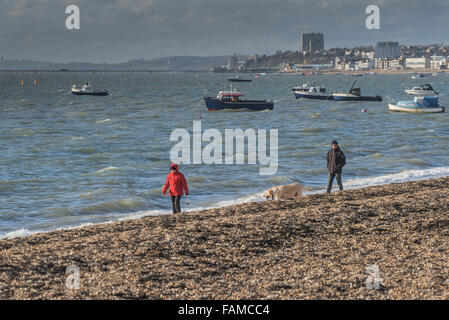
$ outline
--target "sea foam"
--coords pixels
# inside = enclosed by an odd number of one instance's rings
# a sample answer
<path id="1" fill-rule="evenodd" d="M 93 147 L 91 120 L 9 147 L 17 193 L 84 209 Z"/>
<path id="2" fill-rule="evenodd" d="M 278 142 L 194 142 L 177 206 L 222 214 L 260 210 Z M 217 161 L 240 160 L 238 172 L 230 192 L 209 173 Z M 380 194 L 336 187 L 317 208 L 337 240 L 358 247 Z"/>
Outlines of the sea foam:
<path id="1" fill-rule="evenodd" d="M 396 173 L 372 177 L 343 180 L 344 187 L 347 189 L 354 189 L 403 182 L 425 180 L 433 178 L 449 177 L 449 167 L 439 167 L 437 168 L 418 170 L 406 170 Z M 219 208 L 234 205 L 258 201 L 263 201 L 262 195 L 266 190 L 235 199 L 220 201 L 211 205 L 196 207 L 183 207 L 184 211 L 188 212 Z M 170 210 L 146 210 L 119 216 L 115 219 L 95 224 L 108 224 L 117 221 L 135 220 L 143 217 L 165 215 L 171 214 Z M 24 237 L 29 235 L 57 230 L 67 230 L 81 228 L 85 226 L 93 225 L 93 223 L 85 223 L 75 226 L 58 228 L 53 230 L 41 231 L 31 231 L 24 228 L 0 235 L 0 239 L 8 239 L 20 237 Z M 305 194 L 315 194 L 324 193 L 326 189 L 322 189 L 305 192 Z"/>

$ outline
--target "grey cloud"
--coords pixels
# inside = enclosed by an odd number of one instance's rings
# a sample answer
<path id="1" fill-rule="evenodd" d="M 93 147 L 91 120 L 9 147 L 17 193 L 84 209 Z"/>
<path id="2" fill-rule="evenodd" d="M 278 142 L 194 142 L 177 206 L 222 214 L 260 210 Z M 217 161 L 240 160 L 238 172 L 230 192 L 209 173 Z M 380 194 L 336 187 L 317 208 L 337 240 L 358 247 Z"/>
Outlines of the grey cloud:
<path id="1" fill-rule="evenodd" d="M 234 52 L 245 53 L 271 53 L 278 49 L 298 50 L 299 46 L 299 35 L 301 31 L 321 31 L 325 33 L 326 47 L 364 45 L 384 40 L 395 40 L 412 43 L 428 43 L 449 41 L 445 29 L 449 12 L 449 0 L 433 0 L 429 1 L 409 0 L 246 0 L 79 0 L 62 1 L 41 0 L 0 0 L 0 55 L 12 58 L 24 58 L 51 61 L 66 61 L 119 62 L 138 57 L 149 58 L 172 55 L 226 55 Z M 364 28 L 365 9 L 368 4 L 378 4 L 381 9 L 381 31 L 369 31 Z M 64 26 L 66 16 L 65 7 L 70 4 L 77 4 L 81 10 L 81 31 L 67 31 Z"/>

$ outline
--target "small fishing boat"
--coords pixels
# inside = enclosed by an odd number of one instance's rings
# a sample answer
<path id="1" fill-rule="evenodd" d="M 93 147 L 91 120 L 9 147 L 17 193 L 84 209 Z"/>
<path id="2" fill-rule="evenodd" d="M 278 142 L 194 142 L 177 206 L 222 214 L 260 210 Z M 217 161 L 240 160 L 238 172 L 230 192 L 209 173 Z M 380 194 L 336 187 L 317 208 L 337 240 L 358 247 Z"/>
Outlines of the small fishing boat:
<path id="1" fill-rule="evenodd" d="M 445 107 L 440 106 L 438 101 L 438 97 L 417 96 L 419 97 L 415 97 L 413 101 L 400 101 L 395 104 L 388 104 L 390 111 L 395 112 L 421 113 L 440 113 L 445 112 Z"/>
<path id="2" fill-rule="evenodd" d="M 104 90 L 93 90 L 92 86 L 88 82 L 81 87 L 83 88 L 78 89 L 77 90 L 76 85 L 73 85 L 71 89 L 72 94 L 77 95 L 86 95 L 101 96 L 105 96 L 109 95 L 108 91 Z"/>
<path id="3" fill-rule="evenodd" d="M 268 100 L 242 100 L 243 94 L 237 90 L 233 90 L 231 85 L 231 91 L 220 91 L 216 97 L 204 97 L 204 98 L 208 111 L 236 110 L 245 110 L 254 111 L 271 110 L 273 109 L 274 103 Z"/>
<path id="4" fill-rule="evenodd" d="M 296 93 L 309 92 L 312 87 L 307 84 L 309 83 L 304 83 L 302 86 L 302 87 L 297 86 L 293 88 L 292 87 L 292 91 L 296 94 Z M 326 92 L 326 88 L 324 86 L 316 87 L 317 88 L 319 88 L 319 92 L 324 93 Z"/>
<path id="5" fill-rule="evenodd" d="M 411 89 L 405 90 L 406 93 L 411 95 L 415 95 L 430 96 L 439 95 L 439 93 L 434 90 L 430 84 L 425 84 L 425 85 L 418 87 L 414 87 Z"/>
<path id="6" fill-rule="evenodd" d="M 236 77 L 228 79 L 229 82 L 252 82 L 252 80 L 248 79 L 244 79 L 238 76 L 236 76 Z"/>
<path id="7" fill-rule="evenodd" d="M 354 82 L 350 89 L 348 93 L 334 93 L 332 98 L 336 101 L 382 101 L 382 97 L 380 96 L 362 96 L 361 93 L 361 89 L 359 88 L 355 88 L 354 86 L 356 82 L 355 80 Z"/>
<path id="8" fill-rule="evenodd" d="M 308 91 L 294 91 L 297 100 L 298 99 L 303 98 L 307 99 L 328 100 L 333 100 L 333 95 L 331 94 L 327 94 L 325 93 L 326 89 L 321 87 L 310 87 Z"/>

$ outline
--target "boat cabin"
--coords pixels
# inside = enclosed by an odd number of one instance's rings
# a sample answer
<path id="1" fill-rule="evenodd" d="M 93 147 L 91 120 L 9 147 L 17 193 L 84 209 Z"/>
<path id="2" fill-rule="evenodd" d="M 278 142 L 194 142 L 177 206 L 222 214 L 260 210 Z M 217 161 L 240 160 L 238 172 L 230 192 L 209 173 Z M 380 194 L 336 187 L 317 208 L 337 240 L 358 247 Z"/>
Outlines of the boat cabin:
<path id="1" fill-rule="evenodd" d="M 241 92 L 237 91 L 220 91 L 217 97 L 220 101 L 231 102 L 235 102 L 240 101 L 240 98 L 244 96 L 243 95 Z"/>
<path id="2" fill-rule="evenodd" d="M 361 89 L 359 88 L 351 88 L 349 92 L 349 93 L 360 97 L 361 95 Z"/>
<path id="3" fill-rule="evenodd" d="M 91 85 L 87 82 L 85 85 L 84 83 L 82 89 L 87 91 L 92 89 Z"/>

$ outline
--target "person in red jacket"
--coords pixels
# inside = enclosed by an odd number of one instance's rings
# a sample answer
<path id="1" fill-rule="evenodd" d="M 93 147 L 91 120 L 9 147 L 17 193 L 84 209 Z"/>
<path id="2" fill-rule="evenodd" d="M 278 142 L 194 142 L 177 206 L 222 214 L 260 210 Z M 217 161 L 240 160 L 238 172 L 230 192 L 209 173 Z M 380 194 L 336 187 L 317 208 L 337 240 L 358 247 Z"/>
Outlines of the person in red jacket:
<path id="1" fill-rule="evenodd" d="M 167 177 L 164 185 L 162 191 L 162 195 L 165 196 L 168 188 L 169 192 L 169 195 L 171 199 L 173 211 L 174 214 L 181 212 L 180 202 L 181 196 L 185 193 L 186 197 L 189 193 L 186 180 L 183 174 L 178 171 L 178 165 L 173 163 L 170 167 L 170 172 Z"/>

